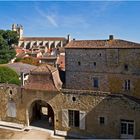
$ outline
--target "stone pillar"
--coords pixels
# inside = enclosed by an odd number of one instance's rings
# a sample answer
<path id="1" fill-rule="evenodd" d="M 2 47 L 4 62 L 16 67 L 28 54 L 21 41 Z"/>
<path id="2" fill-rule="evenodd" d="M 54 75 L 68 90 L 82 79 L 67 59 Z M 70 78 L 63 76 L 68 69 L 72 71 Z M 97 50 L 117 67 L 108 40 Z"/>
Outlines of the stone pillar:
<path id="1" fill-rule="evenodd" d="M 21 47 L 21 45 L 23 42 L 24 41 L 19 41 L 18 44 L 19 47 Z"/>
<path id="2" fill-rule="evenodd" d="M 53 42 L 51 41 L 48 42 L 49 48 L 50 49 Z"/>
<path id="3" fill-rule="evenodd" d="M 39 46 L 39 41 L 37 41 L 37 46 Z"/>
<path id="4" fill-rule="evenodd" d="M 24 49 L 26 49 L 27 43 L 25 40 L 24 45 Z"/>
<path id="5" fill-rule="evenodd" d="M 35 42 L 31 41 L 30 44 L 30 50 L 33 46 L 33 43 Z"/>
<path id="6" fill-rule="evenodd" d="M 57 41 L 54 42 L 55 48 L 57 48 L 57 45 L 60 43 Z"/>

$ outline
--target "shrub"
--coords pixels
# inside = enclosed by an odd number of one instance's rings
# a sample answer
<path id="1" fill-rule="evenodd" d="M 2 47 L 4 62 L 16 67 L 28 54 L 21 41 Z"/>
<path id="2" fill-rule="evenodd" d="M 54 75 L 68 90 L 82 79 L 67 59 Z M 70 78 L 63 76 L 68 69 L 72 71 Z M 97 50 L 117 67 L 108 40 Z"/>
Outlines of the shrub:
<path id="1" fill-rule="evenodd" d="M 19 77 L 17 73 L 13 70 L 12 69 L 5 66 L 0 66 L 0 83 L 16 84 L 19 85 L 20 83 Z"/>

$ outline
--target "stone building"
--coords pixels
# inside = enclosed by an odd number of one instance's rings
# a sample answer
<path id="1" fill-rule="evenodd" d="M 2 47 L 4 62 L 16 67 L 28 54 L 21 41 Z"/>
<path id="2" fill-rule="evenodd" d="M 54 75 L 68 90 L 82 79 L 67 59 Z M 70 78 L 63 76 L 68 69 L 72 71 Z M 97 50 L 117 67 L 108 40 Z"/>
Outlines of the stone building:
<path id="1" fill-rule="evenodd" d="M 19 40 L 18 47 L 20 47 L 26 49 L 38 48 L 42 50 L 43 49 L 46 53 L 47 49 L 49 49 L 63 47 L 70 41 L 70 35 L 67 36 L 67 38 L 63 37 L 25 37 L 23 36 L 23 32 L 24 30 L 22 25 L 16 24 L 18 25 L 14 24 L 12 25 L 12 29 L 13 31 L 17 31 L 17 32 L 19 35 Z"/>
<path id="2" fill-rule="evenodd" d="M 87 90 L 101 91 L 115 93 L 120 94 L 124 93 L 140 98 L 140 88 L 139 83 L 140 85 L 140 44 L 118 39 L 114 39 L 111 35 L 108 40 L 78 40 L 72 41 L 67 45 L 66 50 L 66 88 L 81 89 Z"/>
<path id="3" fill-rule="evenodd" d="M 66 48 L 66 83 L 64 88 L 62 88 L 62 84 L 60 80 L 57 68 L 44 64 L 30 71 L 29 79 L 24 86 L 19 86 L 3 84 L 0 85 L 0 118 L 1 122 L 6 121 L 21 124 L 27 129 L 30 129 L 30 126 L 34 125 L 43 118 L 43 125 L 49 129 L 53 129 L 55 134 L 72 136 L 80 138 L 140 138 L 140 103 L 138 86 L 139 78 L 139 56 L 140 44 L 122 40 L 113 39 L 112 36 L 107 40 L 93 40 L 89 41 L 85 40 L 74 40 L 69 43 Z M 47 124 L 51 117 L 51 125 Z"/>

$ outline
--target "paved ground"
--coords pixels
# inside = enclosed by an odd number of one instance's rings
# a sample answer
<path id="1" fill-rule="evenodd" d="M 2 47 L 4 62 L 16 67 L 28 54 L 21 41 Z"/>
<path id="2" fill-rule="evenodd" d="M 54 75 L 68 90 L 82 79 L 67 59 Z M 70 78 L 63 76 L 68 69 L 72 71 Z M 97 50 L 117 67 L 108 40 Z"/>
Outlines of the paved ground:
<path id="1" fill-rule="evenodd" d="M 9 130 L 0 128 L 0 139 L 12 139 L 25 140 L 30 139 L 37 140 L 35 139 L 39 140 L 38 139 L 44 140 L 53 139 L 58 139 L 56 140 L 60 139 L 62 140 L 66 139 L 64 137 L 52 136 L 52 134 L 48 131 L 49 132 L 45 131 L 44 131 L 33 129 L 32 129 L 28 131 L 21 131 Z"/>

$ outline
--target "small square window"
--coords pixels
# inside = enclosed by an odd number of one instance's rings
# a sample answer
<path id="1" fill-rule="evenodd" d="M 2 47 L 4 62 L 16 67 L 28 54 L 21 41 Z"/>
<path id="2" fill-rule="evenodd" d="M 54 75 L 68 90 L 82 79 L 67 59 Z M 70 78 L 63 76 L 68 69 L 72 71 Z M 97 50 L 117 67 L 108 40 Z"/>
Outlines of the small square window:
<path id="1" fill-rule="evenodd" d="M 79 60 L 78 63 L 79 67 L 81 64 L 81 62 Z"/>
<path id="2" fill-rule="evenodd" d="M 104 117 L 100 117 L 100 124 L 102 124 L 100 125 L 105 124 L 105 118 Z"/>
<path id="3" fill-rule="evenodd" d="M 126 64 L 125 63 L 124 68 L 127 72 L 128 70 L 128 65 Z"/>
<path id="4" fill-rule="evenodd" d="M 96 66 L 96 62 L 94 62 L 94 66 Z"/>

